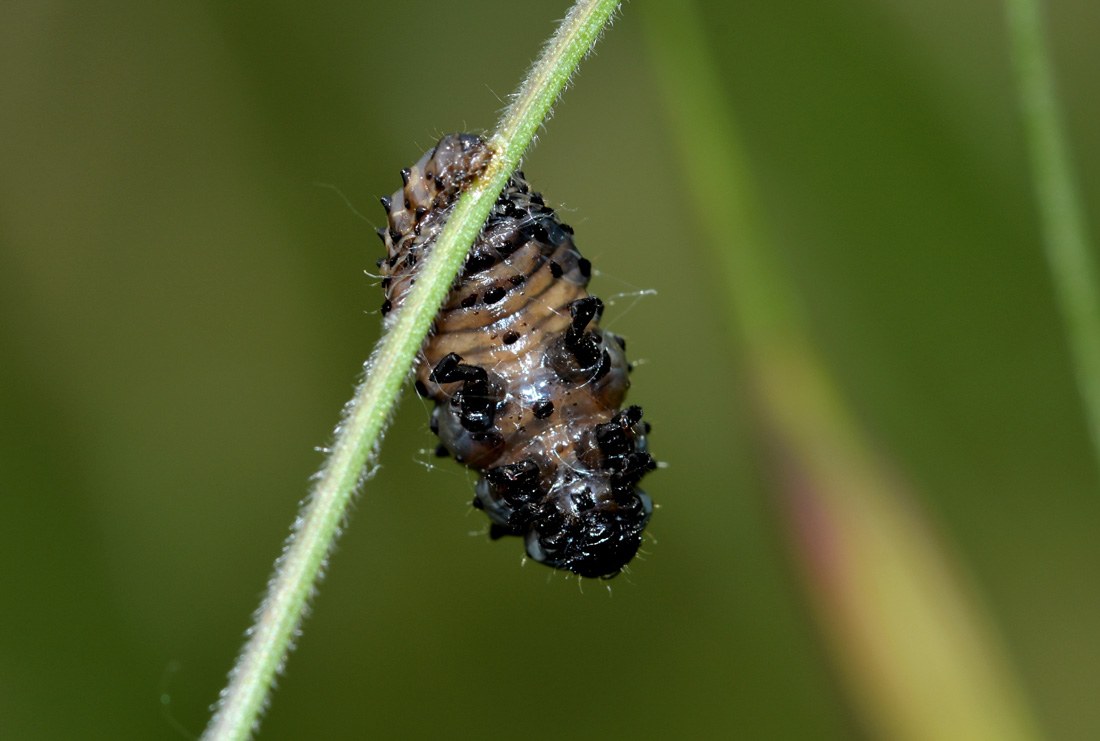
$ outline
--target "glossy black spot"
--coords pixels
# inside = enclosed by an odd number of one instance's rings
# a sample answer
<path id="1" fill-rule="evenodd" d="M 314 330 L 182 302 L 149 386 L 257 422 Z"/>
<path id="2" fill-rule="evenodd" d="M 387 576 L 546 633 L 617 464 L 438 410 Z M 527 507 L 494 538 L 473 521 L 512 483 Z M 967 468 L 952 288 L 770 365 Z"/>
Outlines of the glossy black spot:
<path id="1" fill-rule="evenodd" d="M 584 368 L 592 367 L 602 360 L 599 354 L 608 355 L 599 347 L 601 340 L 599 335 L 584 330 L 594 320 L 598 321 L 603 309 L 602 301 L 594 296 L 588 296 L 569 303 L 569 309 L 572 321 L 564 336 L 564 344 L 571 350 L 577 361 Z M 607 364 L 611 359 L 607 357 Z M 599 375 L 605 375 L 606 371 Z"/>
<path id="2" fill-rule="evenodd" d="M 386 299 L 383 303 L 381 307 L 381 312 L 382 316 L 386 316 L 392 309 L 392 304 L 390 300 Z"/>
<path id="3" fill-rule="evenodd" d="M 595 501 L 590 492 L 587 492 L 574 496 L 573 501 L 578 510 L 583 511 L 591 509 L 595 506 Z"/>
<path id="4" fill-rule="evenodd" d="M 477 366 L 463 364 L 461 356 L 456 353 L 449 353 L 438 362 L 429 376 L 429 380 L 439 383 L 447 383 L 463 381 L 471 381 L 483 383 L 487 381 L 487 374 L 485 370 Z"/>
<path id="5" fill-rule="evenodd" d="M 472 275 L 483 271 L 496 264 L 497 258 L 494 254 L 487 250 L 475 250 L 467 259 L 465 265 L 465 271 L 466 275 Z"/>
<path id="6" fill-rule="evenodd" d="M 439 361 L 429 376 L 429 380 L 439 383 L 447 383 L 462 382 L 462 388 L 451 395 L 451 405 L 460 408 L 459 420 L 464 429 L 471 432 L 493 435 L 503 441 L 499 434 L 490 431 L 498 404 L 498 394 L 490 386 L 486 370 L 481 367 L 462 363 L 462 358 L 455 353 L 450 353 Z"/>
<path id="7" fill-rule="evenodd" d="M 471 308 L 476 305 L 478 298 L 477 294 L 473 293 L 464 297 L 460 304 L 464 308 Z"/>
<path id="8" fill-rule="evenodd" d="M 631 449 L 631 442 L 627 432 L 622 426 L 613 421 L 604 424 L 600 424 L 595 427 L 595 438 L 600 450 L 609 456 L 620 456 L 625 454 Z"/>
<path id="9" fill-rule="evenodd" d="M 498 302 L 505 296 L 506 290 L 498 286 L 495 286 L 487 289 L 483 297 L 484 304 L 490 305 Z"/>
<path id="10" fill-rule="evenodd" d="M 519 340 L 520 336 L 516 332 L 510 331 L 503 336 L 502 340 L 504 345 L 509 345 L 513 344 Z"/>
<path id="11" fill-rule="evenodd" d="M 526 215 L 524 211 L 517 205 L 514 198 L 509 197 L 508 192 L 503 192 L 495 205 L 498 210 L 498 223 L 503 222 L 504 219 L 515 219 L 513 220 L 523 219 Z"/>
<path id="12" fill-rule="evenodd" d="M 496 467 L 488 470 L 485 475 L 486 479 L 498 495 L 510 504 L 514 505 L 535 500 L 539 495 L 539 482 L 540 470 L 537 464 L 531 459 L 526 459 L 519 462 Z"/>
<path id="13" fill-rule="evenodd" d="M 578 268 L 582 276 L 587 279 L 591 277 L 591 262 L 583 257 L 578 260 Z"/>
<path id="14" fill-rule="evenodd" d="M 602 346 L 602 335 L 586 329 L 591 322 L 598 321 L 603 309 L 602 301 L 594 296 L 587 296 L 570 303 L 568 308 L 572 319 L 570 325 L 546 354 L 547 361 L 563 380 L 574 382 L 599 380 L 608 374 L 613 366 L 610 355 Z"/>
<path id="15" fill-rule="evenodd" d="M 539 419 L 545 419 L 553 414 L 554 408 L 553 402 L 549 400 L 542 400 L 534 404 L 533 409 L 534 416 Z"/>
<path id="16" fill-rule="evenodd" d="M 490 431 L 496 411 L 496 405 L 495 401 L 483 394 L 464 393 L 463 397 L 462 410 L 460 417 L 460 422 L 464 429 L 471 432 L 480 433 L 493 436 L 494 446 L 502 442 L 502 438 L 496 433 Z"/>
<path id="17" fill-rule="evenodd" d="M 640 452 L 634 452 L 626 455 L 619 459 L 618 465 L 610 477 L 613 488 L 620 490 L 631 490 L 646 473 L 656 468 L 656 463 L 648 453 Z"/>
<path id="18" fill-rule="evenodd" d="M 554 278 L 561 278 L 564 272 L 562 266 L 556 262 L 550 261 L 549 265 L 551 273 Z"/>
<path id="19" fill-rule="evenodd" d="M 572 320 L 572 327 L 576 337 L 591 321 L 600 319 L 603 309 L 603 303 L 598 297 L 589 295 L 571 302 L 568 306 Z"/>
<path id="20" fill-rule="evenodd" d="M 539 220 L 530 227 L 530 233 L 533 238 L 541 243 L 547 243 L 551 242 L 549 233 L 542 220 Z"/>

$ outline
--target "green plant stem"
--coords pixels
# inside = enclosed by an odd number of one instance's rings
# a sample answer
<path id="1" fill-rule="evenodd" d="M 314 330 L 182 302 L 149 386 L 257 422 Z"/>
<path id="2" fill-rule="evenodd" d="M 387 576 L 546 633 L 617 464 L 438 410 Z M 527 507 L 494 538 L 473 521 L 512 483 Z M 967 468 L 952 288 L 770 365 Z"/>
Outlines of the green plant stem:
<path id="1" fill-rule="evenodd" d="M 418 276 L 415 286 L 398 312 L 391 330 L 382 339 L 367 364 L 367 373 L 337 431 L 336 441 L 279 560 L 246 642 L 202 739 L 213 741 L 247 738 L 255 731 L 275 676 L 281 669 L 352 498 L 367 466 L 375 459 L 380 439 L 415 357 L 472 244 L 512 171 L 518 164 L 538 128 L 620 3 L 616 0 L 582 0 L 576 3 L 543 51 L 501 121 L 490 143 L 495 155 L 485 173 L 460 197 L 436 245 Z"/>
<path id="2" fill-rule="evenodd" d="M 1005 0 L 1023 119 L 1030 154 L 1035 194 L 1042 224 L 1044 247 L 1067 336 L 1093 445 L 1096 463 L 1100 466 L 1100 295 L 1096 266 L 1090 251 L 1085 218 L 1075 183 L 1054 85 L 1050 57 L 1046 47 L 1041 9 L 1038 0 Z"/>

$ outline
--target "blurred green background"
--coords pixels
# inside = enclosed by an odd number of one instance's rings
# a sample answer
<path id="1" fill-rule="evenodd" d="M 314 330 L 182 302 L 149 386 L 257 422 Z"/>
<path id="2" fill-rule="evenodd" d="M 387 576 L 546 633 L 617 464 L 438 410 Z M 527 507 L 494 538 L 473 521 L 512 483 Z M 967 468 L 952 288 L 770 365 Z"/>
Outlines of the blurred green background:
<path id="1" fill-rule="evenodd" d="M 486 132 L 567 3 L 473 2 L 4 3 L 0 13 L 0 514 L 0 738 L 176 738 L 201 731 L 324 445 L 379 330 L 380 290 L 365 272 L 380 254 L 378 197 L 399 187 L 398 173 L 446 132 Z M 646 479 L 659 510 L 645 557 L 608 592 L 520 562 L 520 543 L 487 541 L 484 517 L 468 508 L 474 476 L 432 456 L 425 404 L 409 393 L 382 448 L 382 468 L 361 496 L 263 727 L 262 739 L 401 737 L 859 738 L 780 536 L 716 278 L 696 234 L 634 5 L 634 0 L 587 63 L 525 164 L 526 174 L 576 229 L 579 245 L 598 270 L 591 288 L 611 304 L 603 325 L 627 337 L 638 368 L 631 396 L 653 423 L 652 450 L 670 466 Z M 1100 682 L 1100 490 L 1043 261 L 999 2 L 737 2 L 701 2 L 783 263 L 810 313 L 814 335 L 863 424 L 924 496 L 926 507 L 980 590 L 1047 735 L 1059 739 L 1100 738 L 1095 696 Z M 1050 39 L 1081 188 L 1094 231 L 1100 228 L 1099 4 L 1066 0 L 1048 3 Z"/>

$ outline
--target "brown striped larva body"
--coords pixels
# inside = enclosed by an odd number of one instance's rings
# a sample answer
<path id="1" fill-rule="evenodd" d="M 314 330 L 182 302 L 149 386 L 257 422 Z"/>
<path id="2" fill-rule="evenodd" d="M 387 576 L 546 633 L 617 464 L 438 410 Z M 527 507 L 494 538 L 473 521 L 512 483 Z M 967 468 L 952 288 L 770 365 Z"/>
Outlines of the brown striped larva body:
<path id="1" fill-rule="evenodd" d="M 624 340 L 598 327 L 603 302 L 586 291 L 592 268 L 574 246 L 573 233 L 517 173 L 508 182 L 479 236 L 418 357 L 416 390 L 436 403 L 430 422 L 444 449 L 462 463 L 480 472 L 474 504 L 490 516 L 492 536 L 515 535 L 525 539 L 527 552 L 534 560 L 588 577 L 613 577 L 634 556 L 654 505 L 637 483 L 655 465 L 647 449 L 648 427 L 638 406 L 620 409 L 630 382 Z M 383 200 L 389 228 L 379 230 L 388 254 L 380 262 L 385 292 L 384 316 L 400 307 L 413 282 L 417 263 L 428 255 L 458 194 L 488 165 L 489 149 L 478 136 L 457 133 L 444 138 L 403 174 L 404 187 Z"/>

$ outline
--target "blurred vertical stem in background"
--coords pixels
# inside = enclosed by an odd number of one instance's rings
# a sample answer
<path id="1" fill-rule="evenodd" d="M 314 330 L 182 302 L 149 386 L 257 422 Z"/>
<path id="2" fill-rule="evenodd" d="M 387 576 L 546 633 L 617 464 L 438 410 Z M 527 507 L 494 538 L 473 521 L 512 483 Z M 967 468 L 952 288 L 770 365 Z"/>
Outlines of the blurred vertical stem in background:
<path id="1" fill-rule="evenodd" d="M 783 496 L 782 508 L 813 605 L 849 693 L 872 737 L 887 739 L 1030 739 L 1039 737 L 1025 701 L 973 593 L 899 479 L 856 423 L 810 342 L 793 286 L 780 271 L 766 235 L 731 108 L 717 75 L 698 13 L 691 2 L 649 1 L 635 4 L 643 18 L 696 217 L 725 285 L 729 323 L 744 344 L 747 378 L 764 438 L 772 449 Z"/>
<path id="2" fill-rule="evenodd" d="M 1098 295 L 1096 267 L 1089 248 L 1086 224 L 1073 176 L 1061 118 L 1054 90 L 1053 75 L 1045 43 L 1041 10 L 1038 0 L 1005 0 L 1024 125 L 1030 154 L 1035 193 L 1041 220 L 1044 246 L 1069 344 L 1094 450 L 1094 461 L 1100 467 L 1100 299 Z"/>

